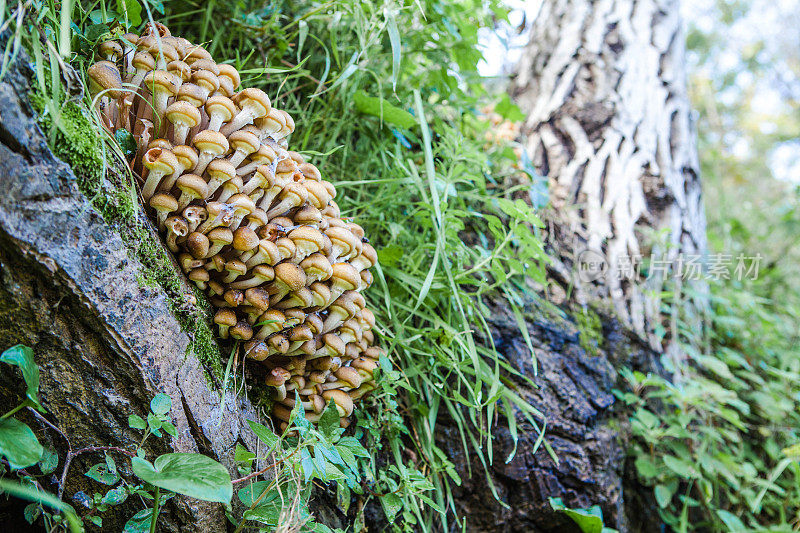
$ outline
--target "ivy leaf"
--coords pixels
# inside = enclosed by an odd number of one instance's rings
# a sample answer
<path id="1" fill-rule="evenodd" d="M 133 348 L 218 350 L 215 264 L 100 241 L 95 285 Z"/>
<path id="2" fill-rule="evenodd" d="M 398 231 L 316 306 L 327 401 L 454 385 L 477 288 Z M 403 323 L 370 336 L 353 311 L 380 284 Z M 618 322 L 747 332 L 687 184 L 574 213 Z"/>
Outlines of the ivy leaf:
<path id="1" fill-rule="evenodd" d="M 159 456 L 152 464 L 146 460 L 136 457 L 131 461 L 134 474 L 143 480 L 155 486 L 191 497 L 206 501 L 225 503 L 229 503 L 232 497 L 233 489 L 230 476 L 226 468 L 218 462 L 201 454 L 193 453 L 170 453 Z"/>
<path id="2" fill-rule="evenodd" d="M 43 474 L 49 474 L 53 472 L 57 468 L 59 460 L 58 456 L 52 449 L 48 448 L 43 448 L 43 453 L 41 458 L 39 462 L 39 468 Z"/>
<path id="3" fill-rule="evenodd" d="M 20 368 L 22 372 L 23 378 L 27 386 L 26 397 L 31 401 L 38 411 L 45 412 L 45 410 L 40 403 L 38 398 L 39 378 L 39 370 L 37 365 L 35 364 L 33 351 L 30 347 L 20 344 L 18 344 L 6 350 L 0 355 L 0 361 Z"/>
<path id="4" fill-rule="evenodd" d="M 123 485 L 118 486 L 118 487 L 110 489 L 101 500 L 101 503 L 108 505 L 118 505 L 126 501 L 128 494 L 126 487 Z"/>
<path id="5" fill-rule="evenodd" d="M 172 402 L 170 397 L 163 393 L 159 393 L 150 401 L 150 408 L 153 413 L 157 415 L 162 415 L 166 414 L 170 411 Z"/>
<path id="6" fill-rule="evenodd" d="M 556 511 L 561 511 L 572 519 L 579 527 L 583 533 L 601 533 L 604 528 L 601 508 L 596 505 L 586 509 L 575 509 L 565 506 L 560 498 L 549 498 L 551 507 Z"/>
<path id="7" fill-rule="evenodd" d="M 147 426 L 146 422 L 138 415 L 133 414 L 128 417 L 128 424 L 130 428 L 144 430 Z"/>
<path id="8" fill-rule="evenodd" d="M 119 481 L 120 477 L 116 471 L 116 470 L 111 471 L 106 463 L 98 463 L 89 469 L 85 474 L 88 477 L 94 480 L 109 486 L 115 484 Z"/>
<path id="9" fill-rule="evenodd" d="M 127 521 L 121 533 L 148 533 L 151 525 L 152 509 L 145 509 L 135 514 L 132 518 Z"/>
<path id="10" fill-rule="evenodd" d="M 0 419 L 0 455 L 5 456 L 12 470 L 16 470 L 30 466 L 39 462 L 43 456 L 44 450 L 33 432 L 29 426 L 13 418 Z"/>

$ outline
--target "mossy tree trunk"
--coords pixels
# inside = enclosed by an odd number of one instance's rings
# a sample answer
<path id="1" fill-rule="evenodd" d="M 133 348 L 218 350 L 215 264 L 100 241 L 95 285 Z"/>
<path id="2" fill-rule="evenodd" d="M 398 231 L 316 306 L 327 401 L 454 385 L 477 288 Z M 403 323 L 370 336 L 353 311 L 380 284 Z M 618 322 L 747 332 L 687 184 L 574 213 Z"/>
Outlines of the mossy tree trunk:
<path id="1" fill-rule="evenodd" d="M 131 449 L 142 439 L 142 431 L 128 428 L 128 415 L 147 417 L 150 399 L 160 391 L 172 397 L 171 417 L 178 436 L 147 439 L 148 458 L 170 451 L 201 452 L 223 462 L 236 478 L 233 455 L 237 441 L 255 450 L 255 438 L 245 421 L 260 419 L 250 403 L 231 392 L 223 395 L 213 371 L 203 366 L 195 353 L 210 350 L 196 341 L 200 335 L 176 319 L 176 307 L 184 306 L 182 313 L 202 317 L 203 311 L 193 307 L 193 294 L 177 268 L 172 267 L 155 234 L 151 236 L 169 271 L 160 274 L 175 277 L 171 295 L 160 285 L 147 282 L 147 271 L 123 238 L 134 223 L 147 229 L 147 222 L 140 218 L 117 224 L 108 223 L 80 191 L 71 168 L 52 154 L 27 97 L 32 75 L 23 51 L 0 82 L 0 174 L 4 191 L 0 198 L 0 351 L 20 342 L 33 348 L 41 374 L 40 396 L 50 424 L 26 410 L 17 414 L 34 429 L 41 442 L 52 447 L 60 456 L 56 476 L 42 478 L 43 490 L 63 495 L 64 500 L 86 513 L 76 492 L 104 492 L 109 489 L 83 476 L 90 466 L 103 461 L 103 453 L 87 453 L 77 456 L 62 487 L 61 474 L 67 452 L 91 446 L 113 446 Z M 159 521 L 159 531 L 225 531 L 227 522 L 222 505 L 175 497 L 166 505 Z M 14 406 L 25 394 L 20 374 L 8 367 L 0 371 L 0 395 L 3 405 Z M 124 523 L 145 505 L 131 497 L 126 503 L 102 514 L 104 531 L 120 531 Z M 28 530 L 16 508 L 0 510 L 0 522 Z M 122 455 L 113 457 L 128 479 L 133 479 Z M 16 504 L 3 498 L 3 506 Z"/>
<path id="2" fill-rule="evenodd" d="M 548 498 L 560 498 L 570 508 L 602 507 L 606 525 L 623 531 L 659 531 L 658 516 L 652 495 L 637 483 L 631 458 L 626 457 L 628 415 L 611 392 L 622 387 L 616 370 L 622 367 L 664 373 L 659 357 L 666 352 L 672 370 L 680 370 L 683 359 L 674 336 L 679 317 L 663 313 L 662 291 L 673 291 L 673 309 L 681 308 L 682 318 L 699 325 L 706 305 L 704 297 L 684 300 L 686 282 L 665 267 L 681 258 L 702 261 L 706 250 L 705 225 L 694 132 L 686 93 L 684 43 L 677 0 L 545 0 L 532 23 L 529 40 L 513 82 L 512 94 L 527 116 L 522 133 L 532 164 L 549 185 L 550 204 L 545 215 L 552 283 L 547 295 L 560 309 L 530 304 L 525 315 L 537 362 L 533 362 L 511 312 L 498 304 L 489 317 L 498 351 L 523 374 L 532 378 L 536 388 L 521 383 L 518 391 L 546 416 L 546 438 L 559 462 L 537 440 L 538 432 L 518 418 L 520 437 L 513 460 L 502 463 L 514 447 L 511 431 L 502 427 L 494 429 L 494 463 L 488 470 L 498 496 L 507 506 L 500 505 L 482 476 L 482 465 L 459 450 L 456 429 L 441 436 L 441 444 L 449 450 L 466 482 L 456 493 L 471 529 L 483 531 L 570 531 L 577 528 L 566 515 L 552 511 Z M 626 262 L 653 258 L 663 267 L 629 277 Z M 703 293 L 703 282 L 698 280 L 692 293 Z"/>

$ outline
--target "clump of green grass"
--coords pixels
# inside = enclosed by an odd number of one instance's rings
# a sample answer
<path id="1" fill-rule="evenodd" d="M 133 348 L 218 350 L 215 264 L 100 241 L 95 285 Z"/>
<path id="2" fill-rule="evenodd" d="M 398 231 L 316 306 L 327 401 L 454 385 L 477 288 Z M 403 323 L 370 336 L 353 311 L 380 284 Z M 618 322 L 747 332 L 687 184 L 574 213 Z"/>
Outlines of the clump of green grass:
<path id="1" fill-rule="evenodd" d="M 164 21 L 174 33 L 204 44 L 217 60 L 230 60 L 243 74 L 243 85 L 259 86 L 269 93 L 275 105 L 292 113 L 298 125 L 290 145 L 308 155 L 340 192 L 336 199 L 345 214 L 363 226 L 379 254 L 380 263 L 368 299 L 378 315 L 383 343 L 400 372 L 398 406 L 406 422 L 387 417 L 374 423 L 383 424 L 399 464 L 404 463 L 398 451 L 409 447 L 420 459 L 414 466 L 426 472 L 436 489 L 427 503 L 412 491 L 402 493 L 402 516 L 407 527 L 432 527 L 438 521 L 432 508 L 458 516 L 447 485 L 457 479 L 454 469 L 435 441 L 440 415 L 447 414 L 459 428 L 464 450 L 492 462 L 492 425 L 498 411 L 516 436 L 516 411 L 538 418 L 538 413 L 499 378 L 514 373 L 486 339 L 491 338 L 483 296 L 498 293 L 516 310 L 530 290 L 527 278 L 543 281 L 542 268 L 545 258 L 538 233 L 540 222 L 529 205 L 510 200 L 512 192 L 501 187 L 517 160 L 509 146 L 488 146 L 483 137 L 490 127 L 479 111 L 490 100 L 477 75 L 477 29 L 504 15 L 503 8 L 496 3 L 427 1 L 413 3 L 342 1 L 297 5 L 277 1 L 263 8 L 254 3 L 165 5 Z M 391 403 L 392 394 L 378 395 Z M 393 507 L 382 498 L 384 509 Z"/>
<path id="2" fill-rule="evenodd" d="M 534 211 L 503 186 L 509 176 L 518 172 L 512 147 L 485 140 L 491 126 L 479 110 L 494 99 L 486 93 L 475 67 L 482 54 L 477 46 L 477 30 L 506 15 L 500 2 L 426 0 L 412 3 L 341 0 L 301 5 L 278 1 L 265 6 L 256 2 L 216 3 L 102 2 L 79 3 L 72 16 L 76 32 L 70 42 L 81 53 L 64 55 L 82 72 L 92 43 L 120 24 L 135 26 L 151 16 L 168 25 L 173 33 L 204 44 L 218 61 L 228 60 L 241 71 L 243 86 L 259 86 L 269 93 L 275 106 L 289 111 L 299 124 L 291 140 L 292 148 L 305 153 L 337 187 L 341 210 L 364 227 L 381 259 L 368 298 L 378 318 L 380 337 L 394 368 L 382 361 L 381 389 L 372 397 L 373 409 L 360 414 L 357 434 L 370 442 L 370 449 L 385 448 L 395 462 L 387 466 L 374 457 L 364 465 L 364 475 L 376 485 L 360 497 L 379 500 L 387 517 L 407 530 L 445 528 L 459 516 L 449 486 L 459 479 L 454 467 L 436 442 L 439 420 L 446 415 L 457 426 L 465 453 L 476 454 L 487 468 L 492 457 L 492 431 L 499 414 L 516 439 L 517 415 L 526 416 L 535 428 L 543 417 L 507 385 L 515 372 L 494 349 L 486 319 L 490 312 L 483 299 L 490 294 L 505 300 L 524 326 L 520 308 L 532 292 L 529 279 L 544 283 L 540 222 Z M 158 278 L 160 261 L 148 246 L 140 246 L 141 260 L 168 294 L 176 294 L 175 281 Z M 56 6 L 46 3 L 55 29 Z"/>

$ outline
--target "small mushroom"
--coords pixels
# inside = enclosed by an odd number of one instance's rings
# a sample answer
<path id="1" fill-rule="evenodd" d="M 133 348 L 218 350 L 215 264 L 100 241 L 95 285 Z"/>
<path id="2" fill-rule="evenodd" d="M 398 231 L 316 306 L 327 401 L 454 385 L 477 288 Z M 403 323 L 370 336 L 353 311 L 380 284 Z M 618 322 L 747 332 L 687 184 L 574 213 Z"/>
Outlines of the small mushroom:
<path id="1" fill-rule="evenodd" d="M 287 380 L 291 379 L 291 374 L 283 368 L 278 367 L 271 370 L 265 381 L 266 385 L 276 387 L 278 400 L 281 401 L 286 398 L 287 390 L 285 385 Z"/>
<path id="2" fill-rule="evenodd" d="M 186 243 L 186 247 L 195 258 L 202 259 L 207 257 L 208 255 L 210 245 L 209 238 L 204 234 L 195 231 L 189 234 Z"/>
<path id="3" fill-rule="evenodd" d="M 264 92 L 259 89 L 253 88 L 248 88 L 243 90 L 235 96 L 235 102 L 241 109 L 233 119 L 221 130 L 223 134 L 228 135 L 248 124 L 251 124 L 257 118 L 263 117 L 269 113 L 271 106 L 269 98 Z"/>
<path id="4" fill-rule="evenodd" d="M 166 117 L 173 125 L 174 131 L 173 140 L 176 144 L 181 145 L 185 144 L 186 137 L 190 129 L 197 126 L 200 123 L 201 115 L 197 108 L 184 101 L 176 101 L 166 108 Z"/>
<path id="5" fill-rule="evenodd" d="M 219 253 L 222 249 L 224 247 L 231 244 L 233 240 L 233 231 L 232 233 L 228 227 L 217 227 L 209 231 L 207 235 L 210 243 L 209 249 L 207 253 L 206 258 L 212 257 Z"/>
<path id="6" fill-rule="evenodd" d="M 170 216 L 165 221 L 165 226 L 167 230 L 167 237 L 166 242 L 168 247 L 173 253 L 177 253 L 179 249 L 177 244 L 177 240 L 188 235 L 188 224 L 184 218 L 176 216 Z"/>
<path id="7" fill-rule="evenodd" d="M 181 192 L 181 194 L 178 200 L 179 204 L 179 210 L 183 210 L 192 200 L 206 198 L 207 194 L 207 183 L 200 176 L 193 174 L 184 174 L 178 178 L 176 185 Z"/>
<path id="8" fill-rule="evenodd" d="M 182 213 L 183 217 L 186 219 L 189 226 L 189 233 L 193 232 L 197 230 L 198 226 L 206 220 L 208 216 L 207 210 L 201 206 L 194 206 L 190 205 L 185 208 Z"/>
<path id="9" fill-rule="evenodd" d="M 323 399 L 327 401 L 333 400 L 335 404 L 340 417 L 348 417 L 352 414 L 354 407 L 353 401 L 344 391 L 338 390 L 327 390 L 322 393 Z"/>
<path id="10" fill-rule="evenodd" d="M 228 336 L 229 328 L 235 326 L 237 322 L 236 313 L 232 310 L 228 308 L 221 308 L 216 313 L 214 319 L 214 323 L 218 324 L 220 337 L 227 340 Z"/>
<path id="11" fill-rule="evenodd" d="M 206 172 L 210 178 L 208 182 L 208 197 L 213 196 L 219 187 L 236 176 L 235 168 L 231 163 L 224 159 L 214 159 L 207 165 Z"/>
<path id="12" fill-rule="evenodd" d="M 199 153 L 198 162 L 195 169 L 195 174 L 202 175 L 211 160 L 222 155 L 228 151 L 229 147 L 228 141 L 223 134 L 216 131 L 206 130 L 195 135 L 192 142 Z"/>
<path id="13" fill-rule="evenodd" d="M 275 279 L 273 283 L 274 291 L 271 300 L 274 304 L 280 301 L 288 292 L 296 291 L 305 286 L 306 281 L 306 277 L 303 269 L 292 263 L 282 262 L 274 267 L 275 275 Z"/>
<path id="14" fill-rule="evenodd" d="M 159 230 L 165 230 L 165 222 L 170 213 L 175 212 L 178 208 L 178 202 L 171 194 L 159 193 L 154 195 L 150 198 L 149 205 L 156 211 Z"/>
<path id="15" fill-rule="evenodd" d="M 210 118 L 208 129 L 214 131 L 219 131 L 222 124 L 231 120 L 236 112 L 236 107 L 231 99 L 224 96 L 210 96 L 205 104 L 205 108 L 206 112 Z"/>
<path id="16" fill-rule="evenodd" d="M 261 144 L 257 136 L 252 133 L 243 130 L 239 130 L 232 133 L 228 138 L 229 143 L 234 152 L 229 159 L 229 161 L 235 168 L 247 157 L 258 150 Z M 249 191 L 248 194 L 253 191 Z"/>
<path id="17" fill-rule="evenodd" d="M 146 181 L 142 188 L 142 196 L 147 202 L 152 197 L 161 181 L 164 177 L 175 173 L 179 166 L 178 162 L 174 155 L 170 150 L 159 148 L 151 148 L 145 153 L 142 161 L 144 166 L 148 171 Z M 185 205 L 180 205 L 181 211 Z"/>

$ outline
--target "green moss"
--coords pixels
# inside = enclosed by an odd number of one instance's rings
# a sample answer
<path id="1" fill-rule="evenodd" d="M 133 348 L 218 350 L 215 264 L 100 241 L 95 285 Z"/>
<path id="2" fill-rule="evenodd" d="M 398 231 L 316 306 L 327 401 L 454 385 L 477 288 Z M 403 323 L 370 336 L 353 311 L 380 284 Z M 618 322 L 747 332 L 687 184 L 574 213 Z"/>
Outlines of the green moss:
<path id="1" fill-rule="evenodd" d="M 584 308 L 574 314 L 575 322 L 579 332 L 579 341 L 582 348 L 588 353 L 592 355 L 597 355 L 599 348 L 603 343 L 602 322 L 599 316 L 595 312 L 588 308 Z"/>
<path id="2" fill-rule="evenodd" d="M 118 174 L 106 176 L 106 169 L 110 168 L 103 154 L 110 154 L 85 109 L 73 101 L 60 106 L 53 106 L 46 96 L 32 91 L 29 98 L 39 117 L 38 122 L 48 136 L 49 144 L 54 154 L 70 165 L 76 175 L 78 187 L 108 223 L 115 224 L 126 246 L 143 266 L 138 282 L 143 286 L 160 287 L 167 295 L 169 308 L 191 340 L 188 350 L 196 355 L 206 371 L 210 386 L 222 381 L 224 373 L 220 351 L 210 324 L 211 308 L 200 291 L 188 292 L 182 279 L 175 269 L 163 246 L 155 241 L 136 215 L 137 207 L 130 184 L 125 184 Z M 195 304 L 188 303 L 191 298 Z M 116 178 L 118 183 L 110 181 Z"/>

